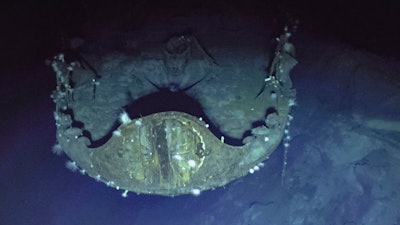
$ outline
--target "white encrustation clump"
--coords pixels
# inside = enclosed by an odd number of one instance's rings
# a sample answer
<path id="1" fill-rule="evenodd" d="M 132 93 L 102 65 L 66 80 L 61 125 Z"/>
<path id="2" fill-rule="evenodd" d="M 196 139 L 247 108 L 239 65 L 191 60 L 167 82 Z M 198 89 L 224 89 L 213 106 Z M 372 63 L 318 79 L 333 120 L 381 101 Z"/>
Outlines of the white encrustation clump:
<path id="1" fill-rule="evenodd" d="M 113 135 L 119 137 L 122 135 L 120 130 L 115 130 L 114 132 L 113 130 Z"/>
<path id="2" fill-rule="evenodd" d="M 52 148 L 52 152 L 57 155 L 61 155 L 63 152 L 63 150 L 60 144 L 59 143 L 55 144 Z"/>
<path id="3" fill-rule="evenodd" d="M 253 167 L 254 172 L 255 171 L 259 171 L 260 169 L 260 167 L 256 165 L 256 166 Z"/>
<path id="4" fill-rule="evenodd" d="M 297 104 L 296 99 L 294 98 L 289 98 L 288 102 L 288 106 L 290 107 L 298 105 Z"/>
<path id="5" fill-rule="evenodd" d="M 76 163 L 76 162 L 68 160 L 68 162 L 67 160 L 65 164 L 66 168 L 67 168 L 73 172 L 75 172 L 79 170 L 79 168 L 77 164 Z"/>
<path id="6" fill-rule="evenodd" d="M 192 168 L 196 167 L 196 162 L 192 159 L 191 158 L 188 162 L 188 165 Z"/>
<path id="7" fill-rule="evenodd" d="M 128 190 L 126 190 L 120 195 L 125 198 L 129 195 L 126 194 L 128 194 Z"/>
<path id="8" fill-rule="evenodd" d="M 201 190 L 196 188 L 195 188 L 191 190 L 191 194 L 195 196 L 199 196 L 201 194 Z"/>
<path id="9" fill-rule="evenodd" d="M 131 119 L 127 113 L 127 111 L 126 113 L 125 111 L 121 113 L 119 117 L 120 122 L 125 125 L 130 123 L 131 121 Z"/>
<path id="10" fill-rule="evenodd" d="M 142 121 L 140 119 L 135 121 L 135 125 L 140 126 L 142 125 Z"/>
<path id="11" fill-rule="evenodd" d="M 173 156 L 173 158 L 180 161 L 183 160 L 182 156 L 178 154 L 177 154 Z"/>

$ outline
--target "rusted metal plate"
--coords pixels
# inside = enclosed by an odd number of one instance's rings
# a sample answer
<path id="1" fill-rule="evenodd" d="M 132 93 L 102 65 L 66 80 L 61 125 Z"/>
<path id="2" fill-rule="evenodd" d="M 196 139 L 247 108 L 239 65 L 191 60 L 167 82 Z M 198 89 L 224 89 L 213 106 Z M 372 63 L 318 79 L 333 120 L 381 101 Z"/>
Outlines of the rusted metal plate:
<path id="1" fill-rule="evenodd" d="M 211 189 L 225 185 L 231 181 L 250 173 L 276 149 L 286 130 L 290 106 L 294 104 L 295 93 L 291 84 L 289 72 L 296 62 L 285 64 L 286 60 L 281 57 L 287 53 L 278 49 L 275 56 L 275 69 L 264 79 L 263 88 L 258 94 L 253 91 L 254 95 L 245 99 L 251 103 L 243 109 L 232 112 L 235 117 L 227 117 L 225 123 L 236 123 L 252 115 L 256 120 L 251 119 L 248 123 L 254 125 L 243 130 L 242 146 L 233 146 L 224 142 L 224 137 L 214 135 L 203 120 L 183 112 L 173 111 L 158 111 L 143 117 L 132 119 L 125 115 L 119 121 L 115 113 L 127 104 L 125 98 L 134 96 L 132 90 L 136 90 L 139 95 L 145 86 L 136 86 L 131 81 L 136 75 L 118 73 L 102 77 L 95 76 L 92 83 L 83 83 L 77 87 L 73 87 L 70 76 L 75 65 L 66 63 L 61 55 L 56 57 L 52 64 L 57 76 L 57 88 L 53 95 L 53 99 L 56 104 L 55 116 L 57 129 L 57 142 L 72 161 L 69 166 L 100 181 L 113 188 L 125 190 L 124 195 L 129 191 L 140 193 L 164 195 L 169 196 L 192 193 L 196 194 L 203 190 Z M 163 88 L 178 85 L 168 91 L 173 93 L 186 92 L 187 82 L 190 86 L 198 84 L 198 79 L 190 79 L 179 72 L 179 80 L 170 80 L 177 74 L 155 74 Z M 237 109 L 223 107 L 224 97 L 217 102 L 209 96 L 201 106 L 207 109 L 214 105 L 214 113 L 224 113 L 225 117 L 230 113 L 229 109 Z M 244 104 L 237 95 L 237 89 L 230 91 L 233 96 L 228 96 L 231 102 L 230 106 L 240 107 L 239 103 Z M 153 84 L 147 73 L 142 73 L 143 81 L 148 81 Z M 191 93 L 198 99 L 200 94 L 207 95 L 207 91 Z M 210 60 L 206 53 L 200 51 L 201 55 Z M 165 75 L 168 79 L 160 79 L 160 75 Z M 177 68 L 182 64 L 172 62 Z M 206 85 L 213 85 L 212 81 L 207 81 Z M 147 64 L 159 65 L 151 61 Z M 185 65 L 179 71 L 184 71 Z M 218 89 L 213 95 L 218 95 Z M 151 107 L 158 102 L 152 102 Z M 131 89 L 126 87 L 132 85 Z M 126 95 L 128 89 L 130 94 Z M 115 126 L 110 127 L 114 122 Z"/>

